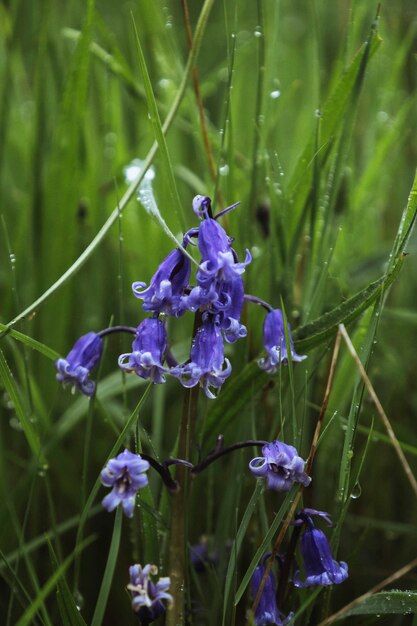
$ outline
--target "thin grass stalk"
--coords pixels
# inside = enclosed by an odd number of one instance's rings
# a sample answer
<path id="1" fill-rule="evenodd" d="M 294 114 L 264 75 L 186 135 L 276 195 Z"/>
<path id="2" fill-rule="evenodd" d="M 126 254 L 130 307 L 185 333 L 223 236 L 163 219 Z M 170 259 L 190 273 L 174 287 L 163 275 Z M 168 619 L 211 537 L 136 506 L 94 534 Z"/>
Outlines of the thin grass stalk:
<path id="1" fill-rule="evenodd" d="M 417 481 L 413 473 L 403 452 L 400 444 L 393 430 L 390 422 L 375 391 L 369 378 L 351 341 L 344 324 L 339 324 L 339 330 L 358 369 L 362 378 L 373 403 L 386 429 L 391 442 L 406 476 L 416 497 L 417 497 Z"/>

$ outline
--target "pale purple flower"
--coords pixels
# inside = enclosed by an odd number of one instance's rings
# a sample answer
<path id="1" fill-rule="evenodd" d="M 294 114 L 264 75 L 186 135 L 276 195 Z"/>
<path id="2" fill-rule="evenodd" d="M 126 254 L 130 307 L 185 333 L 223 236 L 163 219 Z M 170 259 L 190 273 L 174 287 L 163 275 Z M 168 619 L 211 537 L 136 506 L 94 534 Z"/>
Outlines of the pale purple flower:
<path id="1" fill-rule="evenodd" d="M 153 318 L 146 318 L 137 328 L 135 338 L 132 345 L 132 352 L 120 355 L 118 362 L 119 366 L 124 370 L 128 372 L 135 372 L 139 377 L 151 380 L 156 383 L 164 383 L 167 370 L 162 364 L 167 347 L 167 341 L 165 325 L 159 319 Z"/>
<path id="2" fill-rule="evenodd" d="M 325 586 L 342 583 L 348 576 L 348 566 L 346 562 L 342 561 L 338 562 L 334 560 L 331 551 L 330 545 L 323 531 L 319 529 L 315 528 L 311 515 L 317 515 L 323 518 L 331 525 L 331 521 L 327 513 L 310 509 L 304 509 L 297 513 L 295 524 L 301 522 L 305 524 L 305 529 L 301 538 L 301 553 L 304 561 L 305 579 L 303 583 L 299 577 L 299 569 L 294 574 L 293 580 L 296 587 L 302 587 Z"/>
<path id="3" fill-rule="evenodd" d="M 276 309 L 269 312 L 266 316 L 263 329 L 263 339 L 265 348 L 267 352 L 267 357 L 263 358 L 258 361 L 260 368 L 270 373 L 275 373 L 279 364 L 288 362 L 288 349 L 286 342 L 283 315 L 281 309 Z M 298 355 L 295 351 L 293 341 L 291 335 L 290 327 L 288 324 L 288 331 L 290 343 L 290 348 L 291 358 L 293 362 L 299 362 L 308 357 Z"/>
<path id="4" fill-rule="evenodd" d="M 136 494 L 138 490 L 144 487 L 148 484 L 148 479 L 145 473 L 150 467 L 149 463 L 141 458 L 140 454 L 134 454 L 126 449 L 121 453 L 109 461 L 101 473 L 101 481 L 104 486 L 108 487 L 112 487 L 112 491 L 103 499 L 102 504 L 109 512 L 114 510 L 121 502 L 123 510 L 127 517 L 132 517 L 134 509 Z"/>
<path id="5" fill-rule="evenodd" d="M 145 282 L 135 282 L 132 286 L 133 292 L 136 297 L 144 301 L 143 310 L 158 313 L 164 312 L 170 315 L 178 317 L 184 313 L 185 309 L 182 305 L 182 299 L 185 289 L 188 285 L 190 274 L 190 260 L 179 249 L 175 249 L 170 253 L 160 265 L 157 271 L 152 278 L 148 289 Z"/>
<path id="6" fill-rule="evenodd" d="M 175 367 L 170 371 L 171 375 L 178 377 L 181 383 L 185 387 L 193 387 L 199 383 L 204 390 L 208 398 L 216 398 L 209 387 L 220 388 L 231 372 L 231 366 L 229 360 L 224 358 L 224 349 L 222 335 L 219 327 L 211 316 L 206 316 L 198 330 L 192 344 L 190 359 L 189 363 Z"/>
<path id="7" fill-rule="evenodd" d="M 89 379 L 90 372 L 97 364 L 101 358 L 103 346 L 103 342 L 100 336 L 93 332 L 89 332 L 78 339 L 69 353 L 66 358 L 60 358 L 55 361 L 55 366 L 57 370 L 57 380 L 63 383 L 72 385 L 74 391 L 76 387 L 83 394 L 90 397 L 94 394 L 96 386 L 94 381 Z"/>
<path id="8" fill-rule="evenodd" d="M 143 567 L 139 564 L 135 564 L 129 568 L 130 582 L 127 587 L 132 594 L 132 608 L 138 616 L 142 626 L 146 626 L 154 621 L 166 611 L 166 607 L 163 601 L 173 602 L 173 598 L 168 592 L 170 581 L 170 577 L 161 577 L 155 583 L 152 578 L 158 575 L 158 568 L 152 564 L 148 564 Z"/>
<path id="9" fill-rule="evenodd" d="M 311 479 L 304 471 L 305 461 L 298 454 L 297 450 L 292 446 L 276 440 L 271 443 L 265 444 L 262 449 L 263 456 L 254 458 L 249 464 L 249 468 L 256 477 L 266 478 L 268 488 L 278 491 L 289 491 L 294 483 L 297 482 L 305 486 L 310 485 Z"/>

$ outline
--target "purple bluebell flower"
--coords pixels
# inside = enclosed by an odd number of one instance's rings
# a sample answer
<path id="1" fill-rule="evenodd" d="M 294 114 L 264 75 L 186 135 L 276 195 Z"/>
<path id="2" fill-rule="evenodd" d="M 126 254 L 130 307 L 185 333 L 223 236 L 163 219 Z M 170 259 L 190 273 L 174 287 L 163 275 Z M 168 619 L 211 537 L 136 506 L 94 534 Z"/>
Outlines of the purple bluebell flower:
<path id="1" fill-rule="evenodd" d="M 154 582 L 151 577 L 158 575 L 158 568 L 152 564 L 147 564 L 143 568 L 138 563 L 129 568 L 130 582 L 127 587 L 132 594 L 132 607 L 141 622 L 142 626 L 146 626 L 154 621 L 166 611 L 166 607 L 163 601 L 173 602 L 173 598 L 168 592 L 170 581 L 170 577 L 163 577 Z"/>
<path id="2" fill-rule="evenodd" d="M 143 310 L 158 313 L 164 312 L 170 315 L 178 317 L 184 313 L 186 309 L 182 305 L 182 297 L 185 289 L 188 285 L 190 274 L 190 260 L 179 249 L 175 249 L 169 254 L 161 264 L 151 280 L 148 289 L 145 282 L 135 282 L 132 286 L 133 292 L 136 297 L 144 301 Z"/>
<path id="3" fill-rule="evenodd" d="M 244 292 L 243 281 L 241 277 L 237 276 L 233 280 L 225 282 L 222 295 L 226 302 L 224 308 L 220 309 L 218 317 L 220 326 L 224 334 L 225 340 L 229 343 L 233 343 L 239 339 L 247 336 L 247 329 L 240 321 L 240 317 L 244 302 Z"/>
<path id="4" fill-rule="evenodd" d="M 75 387 L 85 395 L 90 397 L 93 396 L 96 387 L 95 382 L 89 379 L 90 371 L 96 366 L 102 355 L 103 342 L 100 336 L 93 332 L 89 332 L 78 339 L 66 358 L 60 358 L 55 361 L 55 366 L 57 370 L 57 380 L 65 384 L 71 384 L 74 392 Z"/>
<path id="5" fill-rule="evenodd" d="M 293 582 L 296 587 L 325 586 L 342 583 L 348 576 L 348 566 L 346 562 L 342 561 L 338 562 L 333 559 L 329 543 L 323 531 L 319 529 L 315 528 L 311 515 L 319 515 L 331 524 L 331 521 L 327 513 L 308 509 L 304 509 L 297 513 L 295 525 L 299 519 L 305 524 L 305 529 L 301 538 L 301 553 L 304 561 L 305 579 L 303 583 L 299 577 L 299 569 L 294 573 Z"/>
<path id="6" fill-rule="evenodd" d="M 144 487 L 148 484 L 148 479 L 145 473 L 150 467 L 149 463 L 141 458 L 140 454 L 134 454 L 126 449 L 122 453 L 109 461 L 101 473 L 101 481 L 104 486 L 113 488 L 111 492 L 103 499 L 102 504 L 104 508 L 111 512 L 122 502 L 123 511 L 130 519 L 133 515 L 136 494 L 138 490 Z"/>
<path id="7" fill-rule="evenodd" d="M 276 599 L 276 586 L 275 577 L 271 570 L 268 576 L 258 605 L 255 611 L 254 617 L 256 626 L 285 626 L 293 616 L 291 612 L 285 619 L 279 610 Z M 266 570 L 266 562 L 268 554 L 262 560 L 261 564 L 255 570 L 251 580 L 251 591 L 254 598 L 256 597 Z"/>
<path id="8" fill-rule="evenodd" d="M 271 311 L 267 314 L 264 322 L 263 333 L 264 346 L 267 352 L 267 357 L 263 358 L 258 361 L 260 367 L 267 372 L 272 374 L 276 372 L 278 366 L 282 363 L 288 363 L 288 351 L 286 343 L 283 315 L 281 309 L 276 309 Z M 299 362 L 308 357 L 298 355 L 295 351 L 293 341 L 291 335 L 290 327 L 288 324 L 288 331 L 290 342 L 290 349 L 292 361 Z"/>
<path id="9" fill-rule="evenodd" d="M 192 344 L 190 358 L 190 362 L 176 367 L 170 370 L 171 375 L 178 377 L 181 383 L 184 387 L 192 387 L 200 383 L 207 397 L 212 399 L 216 397 L 209 388 L 211 387 L 220 388 L 231 372 L 231 366 L 229 360 L 224 358 L 224 349 L 222 335 L 218 325 L 211 316 L 206 316 L 198 330 Z"/>
<path id="10" fill-rule="evenodd" d="M 154 318 L 146 318 L 137 328 L 136 335 L 132 345 L 132 352 L 120 355 L 118 362 L 119 366 L 124 370 L 128 372 L 135 372 L 139 377 L 151 380 L 156 383 L 164 383 L 167 370 L 162 364 L 167 347 L 167 339 L 165 326 L 161 320 Z"/>
<path id="11" fill-rule="evenodd" d="M 249 464 L 249 468 L 256 477 L 266 478 L 268 488 L 278 491 L 289 491 L 295 481 L 305 486 L 310 485 L 311 479 L 304 471 L 305 461 L 298 454 L 297 450 L 292 446 L 276 440 L 271 443 L 265 444 L 262 449 L 263 456 L 254 458 Z"/>
<path id="12" fill-rule="evenodd" d="M 227 234 L 223 228 L 213 219 L 206 219 L 200 224 L 198 238 L 198 246 L 202 255 L 202 259 L 197 275 L 197 282 L 200 286 L 207 287 L 214 280 L 224 279 L 229 280 L 236 276 L 240 276 L 245 270 L 245 266 L 251 262 L 251 256 L 248 250 L 246 252 L 246 257 L 243 263 L 238 262 L 236 254 L 231 247 L 233 241 Z"/>

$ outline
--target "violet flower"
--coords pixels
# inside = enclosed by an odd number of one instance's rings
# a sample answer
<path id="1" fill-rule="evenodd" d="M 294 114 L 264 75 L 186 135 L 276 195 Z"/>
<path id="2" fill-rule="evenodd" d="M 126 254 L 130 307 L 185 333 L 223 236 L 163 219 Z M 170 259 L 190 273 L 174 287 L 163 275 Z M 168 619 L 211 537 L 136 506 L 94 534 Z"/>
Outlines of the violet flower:
<path id="1" fill-rule="evenodd" d="M 159 319 L 151 318 L 146 318 L 137 328 L 135 338 L 132 345 L 132 352 L 123 354 L 119 356 L 118 363 L 121 368 L 128 372 L 135 372 L 138 376 L 147 380 L 151 380 L 156 383 L 164 383 L 167 370 L 162 364 L 167 347 L 167 343 L 166 330 L 164 325 Z"/>
<path id="2" fill-rule="evenodd" d="M 252 459 L 249 464 L 249 468 L 256 477 L 266 478 L 268 488 L 278 491 L 289 491 L 295 481 L 305 486 L 310 485 L 311 479 L 304 471 L 305 461 L 298 454 L 297 450 L 292 446 L 276 440 L 271 443 L 265 444 L 262 449 L 263 456 Z"/>
<path id="3" fill-rule="evenodd" d="M 71 384 L 73 391 L 77 388 L 81 393 L 89 397 L 93 396 L 95 391 L 96 386 L 95 382 L 89 379 L 90 371 L 96 366 L 102 355 L 103 342 L 100 336 L 93 332 L 89 332 L 78 339 L 69 353 L 66 358 L 58 358 L 55 362 L 55 366 L 57 370 L 57 380 L 65 384 Z"/>
<path id="4" fill-rule="evenodd" d="M 146 626 L 154 621 L 166 611 L 166 607 L 162 600 L 173 602 L 172 596 L 167 592 L 170 585 L 170 577 L 160 577 L 158 581 L 154 582 L 151 577 L 158 575 L 158 568 L 152 564 L 147 564 L 143 568 L 138 563 L 129 568 L 130 582 L 127 587 L 132 594 L 132 607 L 141 622 L 142 626 Z"/>
<path id="5" fill-rule="evenodd" d="M 232 369 L 229 360 L 224 358 L 224 353 L 223 340 L 219 327 L 211 316 L 206 316 L 198 330 L 192 344 L 190 358 L 190 362 L 176 367 L 170 370 L 171 375 L 178 377 L 181 383 L 185 387 L 192 387 L 200 383 L 207 397 L 212 399 L 216 397 L 209 388 L 211 387 L 220 388 L 226 379 L 230 374 Z"/>
<path id="6" fill-rule="evenodd" d="M 305 509 L 297 512 L 295 524 L 302 522 L 305 526 L 305 530 L 301 538 L 301 553 L 304 561 L 305 579 L 303 583 L 299 577 L 299 569 L 294 573 L 293 582 L 296 587 L 302 587 L 325 586 L 342 583 L 348 576 L 348 566 L 346 562 L 342 561 L 338 562 L 334 560 L 331 551 L 330 545 L 323 531 L 319 529 L 315 528 L 311 515 L 318 515 L 331 524 L 331 521 L 327 513 L 310 509 Z"/>
<path id="7" fill-rule="evenodd" d="M 290 621 L 294 614 L 290 613 L 285 619 L 278 607 L 276 599 L 276 586 L 275 577 L 271 570 L 268 576 L 254 616 L 256 626 L 284 626 Z M 262 560 L 261 564 L 254 571 L 251 581 L 251 591 L 254 598 L 256 597 L 263 578 L 265 573 L 266 567 L 265 563 L 269 555 L 266 555 Z"/>
<path id="8" fill-rule="evenodd" d="M 271 311 L 267 314 L 264 322 L 263 333 L 264 346 L 267 352 L 267 357 L 259 360 L 258 363 L 261 368 L 267 372 L 272 374 L 276 372 L 278 366 L 282 363 L 288 363 L 288 349 L 286 343 L 283 315 L 281 309 L 276 309 Z M 291 335 L 290 327 L 288 324 L 288 332 L 289 336 L 291 357 L 292 361 L 297 362 L 303 361 L 307 357 L 298 355 L 295 351 L 293 341 Z"/>
<path id="9" fill-rule="evenodd" d="M 136 297 L 144 301 L 143 310 L 158 313 L 164 312 L 170 315 L 178 317 L 184 313 L 186 309 L 182 305 L 182 298 L 184 290 L 188 285 L 191 270 L 189 258 L 182 253 L 179 249 L 175 249 L 169 254 L 161 264 L 151 280 L 148 289 L 145 282 L 135 282 L 132 286 L 133 292 Z"/>
<path id="10" fill-rule="evenodd" d="M 101 481 L 104 486 L 113 488 L 111 492 L 103 499 L 102 504 L 107 511 L 112 512 L 121 502 L 124 512 L 130 519 L 133 515 L 136 494 L 138 490 L 144 487 L 148 484 L 148 479 L 145 473 L 150 467 L 149 463 L 141 458 L 140 454 L 134 454 L 126 449 L 122 453 L 109 461 L 101 473 Z"/>

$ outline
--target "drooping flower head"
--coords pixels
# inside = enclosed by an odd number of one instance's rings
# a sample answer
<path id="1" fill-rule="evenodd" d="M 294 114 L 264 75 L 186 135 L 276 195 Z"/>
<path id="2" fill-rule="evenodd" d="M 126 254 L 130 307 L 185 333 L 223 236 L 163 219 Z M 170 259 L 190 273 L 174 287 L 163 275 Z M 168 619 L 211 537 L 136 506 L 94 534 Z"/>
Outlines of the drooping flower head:
<path id="1" fill-rule="evenodd" d="M 149 463 L 141 458 L 140 454 L 134 454 L 126 449 L 122 453 L 109 461 L 101 473 L 101 481 L 104 486 L 108 487 L 112 487 L 112 491 L 103 499 L 102 504 L 109 512 L 113 511 L 121 502 L 123 510 L 127 517 L 132 517 L 135 504 L 135 499 L 137 491 L 148 484 L 148 479 L 145 473 L 150 467 Z"/>
<path id="2" fill-rule="evenodd" d="M 331 521 L 327 513 L 310 509 L 303 509 L 297 513 L 295 524 L 299 523 L 304 524 L 304 530 L 301 540 L 301 553 L 303 558 L 305 573 L 305 582 L 301 581 L 299 577 L 299 570 L 295 571 L 293 580 L 296 587 L 325 586 L 342 583 L 348 576 L 348 566 L 346 562 L 342 561 L 338 562 L 334 560 L 331 551 L 330 545 L 323 531 L 315 527 L 312 519 L 312 515 L 317 515 L 323 518 L 331 525 Z"/>
<path id="3" fill-rule="evenodd" d="M 136 335 L 132 345 L 132 352 L 120 355 L 118 361 L 120 367 L 127 372 L 135 372 L 139 377 L 151 380 L 156 383 L 165 383 L 165 374 L 167 370 L 162 364 L 167 347 L 167 341 L 165 325 L 159 319 L 151 318 L 147 318 L 141 322 L 136 331 Z"/>
<path id="4" fill-rule="evenodd" d="M 226 379 L 230 374 L 232 369 L 228 359 L 224 357 L 224 349 L 222 336 L 218 325 L 211 316 L 206 316 L 198 330 L 192 344 L 190 358 L 190 362 L 180 366 L 171 369 L 170 373 L 180 379 L 181 384 L 185 387 L 192 387 L 200 383 L 200 384 L 208 398 L 216 398 L 209 387 L 220 388 Z"/>
<path id="5" fill-rule="evenodd" d="M 191 270 L 189 258 L 183 254 L 182 250 L 176 249 L 169 254 L 161 264 L 151 280 L 148 289 L 145 282 L 135 282 L 132 286 L 133 292 L 136 297 L 144 301 L 143 310 L 158 313 L 163 312 L 173 316 L 178 317 L 184 313 L 186 309 L 182 305 L 182 297 L 185 289 L 188 285 Z"/>
<path id="6" fill-rule="evenodd" d="M 158 568 L 152 564 L 147 564 L 143 568 L 138 563 L 129 568 L 130 582 L 127 587 L 132 592 L 132 607 L 141 622 L 142 626 L 146 626 L 154 621 L 166 611 L 166 607 L 162 600 L 173 602 L 172 596 L 167 592 L 170 585 L 170 577 L 164 577 L 160 578 L 155 582 L 151 579 L 158 574 Z"/>
<path id="7" fill-rule="evenodd" d="M 69 353 L 66 358 L 60 358 L 55 361 L 55 366 L 57 370 L 57 380 L 63 383 L 72 385 L 73 390 L 76 388 L 85 395 L 90 397 L 94 394 L 96 386 L 94 381 L 89 378 L 90 372 L 97 364 L 102 354 L 103 342 L 100 336 L 93 332 L 89 332 L 78 339 Z"/>
<path id="8" fill-rule="evenodd" d="M 288 363 L 288 349 L 286 342 L 283 315 L 281 309 L 276 309 L 271 311 L 266 315 L 263 328 L 263 339 L 265 348 L 267 352 L 267 357 L 259 360 L 259 366 L 267 372 L 272 374 L 276 372 L 278 366 L 282 363 Z M 295 351 L 293 341 L 291 335 L 290 327 L 288 324 L 288 331 L 290 343 L 291 360 L 298 363 L 308 357 L 298 355 Z"/>
<path id="9" fill-rule="evenodd" d="M 291 612 L 285 619 L 279 610 L 276 599 L 276 586 L 275 577 L 271 570 L 268 576 L 258 605 L 255 611 L 254 617 L 256 626 L 285 626 L 293 616 Z M 266 555 L 259 566 L 255 570 L 251 580 L 251 589 L 252 595 L 255 599 L 266 570 L 266 561 L 269 555 Z"/>
<path id="10" fill-rule="evenodd" d="M 253 474 L 258 477 L 266 478 L 268 488 L 278 491 L 289 491 L 295 481 L 305 486 L 310 485 L 311 479 L 304 471 L 305 461 L 298 454 L 297 450 L 292 446 L 276 440 L 271 443 L 265 444 L 262 449 L 263 456 L 254 458 L 248 465 Z"/>

